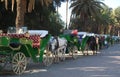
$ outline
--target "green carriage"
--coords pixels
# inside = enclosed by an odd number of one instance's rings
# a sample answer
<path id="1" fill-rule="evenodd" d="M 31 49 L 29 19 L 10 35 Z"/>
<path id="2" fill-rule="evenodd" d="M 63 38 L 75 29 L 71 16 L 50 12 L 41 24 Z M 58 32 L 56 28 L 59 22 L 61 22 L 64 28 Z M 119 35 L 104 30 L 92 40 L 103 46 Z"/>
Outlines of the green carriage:
<path id="1" fill-rule="evenodd" d="M 87 36 L 85 36 L 82 40 L 80 44 L 78 36 L 79 35 L 75 36 L 77 35 L 73 36 L 75 35 L 71 35 L 72 30 L 67 30 L 61 35 L 59 36 L 62 37 L 66 38 L 66 39 L 68 43 L 67 49 L 66 53 L 68 53 L 73 57 L 71 58 L 76 59 L 79 55 L 78 56 L 79 52 L 77 51 L 82 51 L 83 55 L 85 50 L 86 51 L 88 49 L 87 42 L 87 41 L 89 37 Z"/>
<path id="2" fill-rule="evenodd" d="M 44 64 L 44 65 L 48 66 L 52 64 L 53 59 L 53 55 L 52 54 L 49 50 L 48 43 L 51 36 L 52 35 L 48 34 L 48 31 L 42 31 L 44 35 L 42 37 L 42 33 L 39 32 L 41 31 L 31 31 L 29 39 L 27 36 L 26 38 L 24 34 L 3 34 L 5 33 L 0 34 L 0 72 L 3 68 L 4 69 L 5 66 L 10 63 L 13 71 L 16 74 L 20 74 L 24 73 L 25 70 L 28 62 L 28 60 L 26 59 L 31 58 L 35 63 L 38 62 L 43 62 Z"/>
<path id="3" fill-rule="evenodd" d="M 97 51 L 98 47 L 97 42 L 98 36 L 93 33 L 83 32 L 78 32 L 78 36 L 82 38 L 78 38 L 81 39 L 81 44 L 80 42 L 81 46 L 80 44 L 80 50 L 82 51 L 83 55 L 89 55 L 89 51 L 92 51 L 92 55 L 97 54 Z"/>

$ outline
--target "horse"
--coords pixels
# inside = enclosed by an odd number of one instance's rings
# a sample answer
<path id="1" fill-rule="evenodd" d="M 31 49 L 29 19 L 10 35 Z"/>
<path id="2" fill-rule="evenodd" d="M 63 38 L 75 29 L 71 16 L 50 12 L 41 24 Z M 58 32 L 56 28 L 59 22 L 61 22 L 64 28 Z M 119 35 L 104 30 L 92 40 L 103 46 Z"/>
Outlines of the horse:
<path id="1" fill-rule="evenodd" d="M 59 62 L 60 60 L 64 61 L 65 59 L 65 55 L 67 44 L 67 40 L 64 38 L 63 37 L 61 38 L 57 36 L 53 37 L 52 36 L 49 43 L 50 51 L 54 54 L 55 58 L 54 56 L 55 62 Z"/>
<path id="2" fill-rule="evenodd" d="M 89 49 L 93 51 L 93 54 L 97 54 L 97 47 L 96 38 L 94 36 L 90 36 L 87 41 L 87 42 Z M 87 54 L 88 54 L 88 53 L 87 52 Z"/>

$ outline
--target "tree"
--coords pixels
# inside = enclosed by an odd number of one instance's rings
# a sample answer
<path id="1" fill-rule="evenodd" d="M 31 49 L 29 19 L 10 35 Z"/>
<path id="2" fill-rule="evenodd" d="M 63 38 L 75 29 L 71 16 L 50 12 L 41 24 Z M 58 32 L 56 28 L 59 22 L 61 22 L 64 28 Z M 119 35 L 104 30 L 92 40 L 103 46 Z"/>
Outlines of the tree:
<path id="1" fill-rule="evenodd" d="M 10 6 L 7 11 L 4 6 L 4 2 L 0 2 L 0 28 L 1 30 L 2 28 L 3 32 L 7 32 L 7 28 L 10 26 L 16 25 L 15 24 L 15 22 L 16 12 L 12 12 Z M 8 4 L 8 6 L 9 6 L 9 5 Z"/>
<path id="2" fill-rule="evenodd" d="M 115 32 L 113 32 L 117 35 L 119 33 L 120 29 L 120 6 L 118 7 L 114 10 L 115 22 Z"/>
<path id="3" fill-rule="evenodd" d="M 65 0 L 53 0 L 53 5 L 56 9 L 57 16 L 59 14 L 58 11 L 58 7 L 60 7 L 62 2 L 65 2 Z M 55 18 L 56 20 L 57 23 L 57 19 L 58 19 L 57 17 Z M 55 14 L 55 13 L 54 12 L 54 14 Z"/>
<path id="4" fill-rule="evenodd" d="M 24 26 L 24 16 L 27 10 L 28 9 L 28 12 L 31 12 L 33 8 L 34 9 L 35 2 L 36 0 L 11 0 L 12 1 L 12 4 L 11 7 L 12 7 L 12 12 L 14 8 L 15 2 L 16 1 L 16 4 L 17 4 L 17 16 L 16 16 L 16 30 L 18 32 L 19 28 L 21 28 L 22 26 Z M 52 0 L 40 0 L 40 4 L 43 6 L 44 5 L 48 6 L 50 3 L 52 3 Z M 6 9 L 8 9 L 8 4 L 9 4 L 8 2 L 9 2 L 9 0 L 1 0 L 3 2 L 4 1 L 5 2 L 5 7 L 6 7 Z M 28 6 L 27 6 L 28 3 Z M 27 8 L 28 7 L 28 8 Z"/>
<path id="5" fill-rule="evenodd" d="M 72 13 L 71 17 L 74 18 L 72 17 L 77 18 L 79 18 L 80 24 L 85 27 L 87 27 L 87 24 L 89 27 L 88 23 L 89 25 L 90 21 L 93 21 L 97 19 L 98 19 L 102 18 L 100 17 L 101 15 L 100 11 L 104 8 L 101 7 L 106 5 L 102 2 L 99 1 L 101 0 L 74 0 L 71 5 L 70 8 L 72 8 Z"/>
<path id="6" fill-rule="evenodd" d="M 57 9 L 57 14 L 58 12 L 58 7 L 62 6 L 61 5 L 61 2 L 65 2 L 65 0 L 52 0 L 54 1 L 54 5 Z"/>
<path id="7" fill-rule="evenodd" d="M 119 23 L 120 26 L 120 7 L 117 7 L 114 12 L 115 14 L 116 21 Z"/>

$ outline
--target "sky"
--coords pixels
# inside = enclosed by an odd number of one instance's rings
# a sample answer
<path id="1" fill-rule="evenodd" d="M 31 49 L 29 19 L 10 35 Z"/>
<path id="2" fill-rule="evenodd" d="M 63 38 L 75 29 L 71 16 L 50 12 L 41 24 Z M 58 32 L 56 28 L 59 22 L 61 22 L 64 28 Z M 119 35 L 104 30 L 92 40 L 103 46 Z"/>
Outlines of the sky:
<path id="1" fill-rule="evenodd" d="M 120 0 L 104 0 L 103 2 L 111 8 L 115 9 L 116 8 L 119 6 L 120 6 Z M 62 19 L 66 24 L 66 3 L 62 3 L 61 7 L 59 8 L 59 12 L 62 17 Z M 71 11 L 69 8 L 68 15 L 68 24 L 70 20 Z M 69 5 L 70 5 L 70 4 L 69 3 Z"/>
<path id="2" fill-rule="evenodd" d="M 104 0 L 104 3 L 110 7 L 114 9 L 118 7 L 119 5 L 120 7 L 120 0 Z"/>

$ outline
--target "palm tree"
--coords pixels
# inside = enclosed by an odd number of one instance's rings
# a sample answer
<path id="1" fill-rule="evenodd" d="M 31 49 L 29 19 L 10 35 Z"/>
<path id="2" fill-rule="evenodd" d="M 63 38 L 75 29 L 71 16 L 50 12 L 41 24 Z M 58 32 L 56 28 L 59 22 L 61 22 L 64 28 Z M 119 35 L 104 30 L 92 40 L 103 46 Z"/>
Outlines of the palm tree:
<path id="1" fill-rule="evenodd" d="M 97 19 L 95 18 L 100 19 L 101 13 L 99 12 L 103 9 L 102 6 L 105 5 L 102 1 L 101 3 L 100 0 L 77 0 L 73 1 L 70 7 L 71 9 L 72 7 L 72 15 L 70 16 L 80 18 L 80 21 L 83 26 L 86 26 L 87 22 L 86 20 L 93 20 Z"/>
<path id="2" fill-rule="evenodd" d="M 55 4 L 57 14 L 58 16 L 58 7 L 62 6 L 61 5 L 61 2 L 64 2 L 66 0 L 53 0 Z M 57 22 L 57 17 L 56 20 Z"/>
<path id="3" fill-rule="evenodd" d="M 30 12 L 34 9 L 35 1 L 37 0 L 10 0 L 12 1 L 12 11 L 13 11 L 15 3 L 15 1 L 16 1 L 17 6 L 17 10 L 16 23 L 16 31 L 20 30 L 18 29 L 21 28 L 23 25 L 24 27 L 24 16 L 26 12 L 27 9 L 28 9 L 28 12 Z M 40 3 L 43 7 L 44 5 L 47 6 L 51 3 L 52 3 L 52 0 L 40 0 Z M 0 0 L 3 2 L 4 1 L 5 3 L 6 10 L 8 8 L 8 4 L 9 0 L 4 0 Z M 28 3 L 29 1 L 28 6 L 27 5 L 27 1 Z M 25 7 L 29 7 L 27 8 Z"/>
<path id="4" fill-rule="evenodd" d="M 24 27 L 24 15 L 26 11 L 26 0 L 17 0 L 17 10 L 16 23 L 16 29 L 17 33 L 20 27 L 21 28 L 23 25 Z M 11 1 L 15 2 L 13 0 Z M 12 6 L 14 5 L 13 3 Z M 23 8 L 24 8 L 24 9 L 23 10 Z"/>

